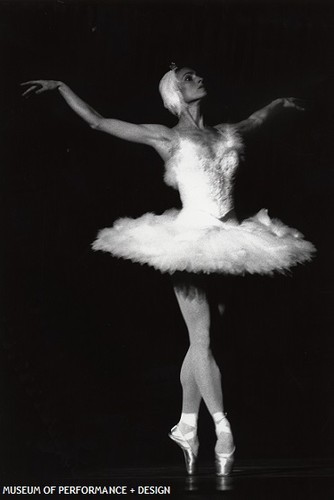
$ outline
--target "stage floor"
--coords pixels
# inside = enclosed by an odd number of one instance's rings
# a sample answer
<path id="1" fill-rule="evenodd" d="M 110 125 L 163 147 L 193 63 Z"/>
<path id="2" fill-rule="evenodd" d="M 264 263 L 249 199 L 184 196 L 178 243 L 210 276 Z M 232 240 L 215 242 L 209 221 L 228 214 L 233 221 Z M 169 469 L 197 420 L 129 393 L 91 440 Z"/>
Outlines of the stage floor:
<path id="1" fill-rule="evenodd" d="M 334 499 L 334 460 L 267 460 L 245 461 L 240 460 L 235 462 L 233 473 L 228 477 L 223 478 L 215 477 L 213 466 L 202 466 L 196 476 L 190 477 L 185 476 L 183 467 L 179 466 L 140 469 L 136 468 L 93 471 L 83 475 L 77 474 L 72 479 L 72 484 L 102 484 L 108 486 L 126 486 L 128 495 L 136 497 L 149 495 L 181 498 L 206 499 L 221 498 L 223 494 L 228 499 L 263 500 L 283 499 L 288 500 L 303 500 L 307 499 L 318 500 L 327 500 Z"/>
<path id="2" fill-rule="evenodd" d="M 201 464 L 197 475 L 192 477 L 185 476 L 183 464 L 159 467 L 125 468 L 112 468 L 102 467 L 79 469 L 68 468 L 66 473 L 39 476 L 39 472 L 24 478 L 14 474 L 10 479 L 0 478 L 0 494 L 22 494 L 18 491 L 9 491 L 8 488 L 19 488 L 23 485 L 35 485 L 40 489 L 38 497 L 55 496 L 82 498 L 119 497 L 135 498 L 154 497 L 206 499 L 215 499 L 222 498 L 237 500 L 334 500 L 334 460 L 309 459 L 305 460 L 275 460 L 267 459 L 265 460 L 237 460 L 231 476 L 220 478 L 215 476 L 213 465 Z"/>

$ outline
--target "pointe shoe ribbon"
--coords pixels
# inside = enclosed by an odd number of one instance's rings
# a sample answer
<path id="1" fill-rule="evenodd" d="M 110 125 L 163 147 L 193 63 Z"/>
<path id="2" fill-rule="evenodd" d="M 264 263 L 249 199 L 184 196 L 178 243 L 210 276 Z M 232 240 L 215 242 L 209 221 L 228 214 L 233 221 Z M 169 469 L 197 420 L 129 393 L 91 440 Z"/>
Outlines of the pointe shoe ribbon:
<path id="1" fill-rule="evenodd" d="M 228 419 L 225 417 L 223 417 L 216 425 L 216 432 L 217 438 L 221 432 L 230 433 L 231 433 L 231 430 L 230 425 Z"/>
<path id="2" fill-rule="evenodd" d="M 179 429 L 177 425 L 175 425 L 171 430 L 170 434 L 169 435 L 172 439 L 178 442 L 182 443 L 182 446 L 188 448 L 192 448 L 188 440 L 192 439 L 196 436 L 196 432 L 195 431 L 191 431 L 185 434 L 182 433 Z"/>

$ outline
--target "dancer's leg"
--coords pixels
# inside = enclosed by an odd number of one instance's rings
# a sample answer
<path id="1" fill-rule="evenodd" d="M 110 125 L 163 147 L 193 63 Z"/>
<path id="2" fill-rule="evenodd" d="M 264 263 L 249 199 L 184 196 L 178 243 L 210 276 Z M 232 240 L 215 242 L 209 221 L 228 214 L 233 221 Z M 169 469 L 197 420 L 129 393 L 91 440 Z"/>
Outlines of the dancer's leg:
<path id="1" fill-rule="evenodd" d="M 179 305 L 189 333 L 190 344 L 189 351 L 189 356 L 193 375 L 201 394 L 210 413 L 223 412 L 223 404 L 220 372 L 211 352 L 210 345 L 210 311 L 207 296 L 204 290 L 192 285 L 191 290 L 178 287 L 174 288 Z"/>
<path id="2" fill-rule="evenodd" d="M 199 444 L 197 434 L 197 422 L 199 409 L 202 397 L 193 373 L 191 357 L 192 359 L 191 349 L 189 348 L 185 357 L 181 368 L 180 379 L 182 387 L 182 411 L 180 419 L 177 425 L 172 428 L 169 437 L 180 446 L 183 451 L 185 459 L 186 467 L 188 474 L 194 474 L 196 469 L 196 462 Z"/>
<path id="3" fill-rule="evenodd" d="M 182 387 L 182 411 L 179 423 L 176 425 L 182 434 L 192 436 L 188 441 L 192 448 L 193 452 L 197 455 L 198 448 L 197 429 L 197 422 L 200 404 L 202 399 L 192 370 L 191 353 L 189 348 L 183 362 L 180 375 L 180 379 Z"/>
<path id="4" fill-rule="evenodd" d="M 191 356 L 191 349 L 189 348 L 183 362 L 180 375 L 180 379 L 182 387 L 183 394 L 182 401 L 182 414 L 198 414 L 201 400 L 201 394 L 198 388 L 196 380 L 193 373 L 192 367 Z"/>
<path id="5" fill-rule="evenodd" d="M 195 384 L 215 422 L 218 438 L 216 448 L 216 452 L 227 452 L 233 449 L 233 440 L 231 432 L 220 424 L 221 420 L 225 420 L 224 413 L 220 371 L 214 359 L 210 346 L 210 310 L 206 293 L 204 289 L 194 285 L 185 287 L 176 285 L 174 289 L 180 308 L 182 314 L 189 332 L 190 343 L 190 347 L 185 360 L 185 371 L 187 375 L 184 393 L 184 408 L 194 408 L 194 406 L 188 406 L 188 400 L 187 395 L 193 397 L 196 395 Z M 189 387 L 187 382 L 190 382 Z"/>

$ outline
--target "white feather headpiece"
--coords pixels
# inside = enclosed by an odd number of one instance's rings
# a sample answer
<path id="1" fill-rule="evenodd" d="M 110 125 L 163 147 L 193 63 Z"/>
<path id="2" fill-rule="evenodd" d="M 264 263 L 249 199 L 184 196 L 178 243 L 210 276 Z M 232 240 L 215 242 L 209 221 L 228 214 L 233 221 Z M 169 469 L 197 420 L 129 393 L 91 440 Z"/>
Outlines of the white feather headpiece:
<path id="1" fill-rule="evenodd" d="M 171 69 L 164 75 L 160 81 L 159 86 L 159 90 L 165 107 L 173 114 L 179 117 L 181 113 L 182 108 L 183 98 L 181 93 L 179 89 L 179 83 L 176 74 L 177 67 L 174 62 L 170 66 Z"/>

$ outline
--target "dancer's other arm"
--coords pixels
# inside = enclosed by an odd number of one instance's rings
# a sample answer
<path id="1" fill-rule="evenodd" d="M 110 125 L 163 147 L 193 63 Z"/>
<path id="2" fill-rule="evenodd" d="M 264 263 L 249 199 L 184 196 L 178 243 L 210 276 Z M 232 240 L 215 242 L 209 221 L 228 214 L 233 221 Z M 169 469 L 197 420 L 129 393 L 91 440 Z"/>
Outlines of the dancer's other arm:
<path id="1" fill-rule="evenodd" d="M 298 111 L 305 111 L 305 103 L 302 99 L 291 97 L 287 98 L 280 98 L 276 99 L 266 106 L 257 111 L 253 113 L 246 119 L 240 122 L 235 124 L 235 125 L 241 133 L 246 133 L 253 130 L 257 129 L 267 122 L 270 118 L 274 116 L 279 112 L 285 109 L 294 109 Z"/>

